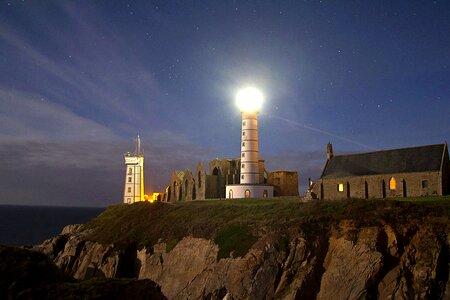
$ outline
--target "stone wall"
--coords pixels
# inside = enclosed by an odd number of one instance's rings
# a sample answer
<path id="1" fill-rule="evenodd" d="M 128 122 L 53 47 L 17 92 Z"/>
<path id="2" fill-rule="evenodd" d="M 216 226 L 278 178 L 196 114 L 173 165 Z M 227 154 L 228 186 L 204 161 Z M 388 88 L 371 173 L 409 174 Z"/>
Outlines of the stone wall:
<path id="1" fill-rule="evenodd" d="M 200 199 L 202 200 L 207 198 L 205 198 L 206 184 L 206 173 L 203 165 L 200 161 L 197 166 L 196 173 L 194 174 L 196 191 L 196 199 Z"/>
<path id="2" fill-rule="evenodd" d="M 432 195 L 443 195 L 447 188 L 448 180 L 443 181 L 443 174 L 436 172 L 403 173 L 395 174 L 376 175 L 366 176 L 357 176 L 326 179 L 320 179 L 314 187 L 314 191 L 318 196 L 319 199 L 332 200 L 342 200 L 351 198 L 356 199 L 372 199 L 381 198 L 404 197 L 410 197 Z M 390 182 L 393 178 L 395 181 L 395 189 L 391 189 Z M 444 177 L 448 177 L 446 174 Z"/>
<path id="3" fill-rule="evenodd" d="M 209 172 L 208 176 L 202 163 L 198 163 L 195 173 L 192 173 L 189 169 L 179 172 L 174 172 L 166 191 L 166 195 L 163 200 L 169 202 L 178 201 L 183 201 L 198 200 L 220 198 L 225 198 L 225 187 L 229 184 L 240 184 L 240 159 L 221 159 L 217 158 L 210 161 L 208 166 Z M 262 184 L 266 183 L 264 164 L 264 160 L 259 160 L 259 166 L 260 174 L 259 183 Z M 296 183 L 297 193 L 298 196 L 298 188 Z"/>
<path id="4" fill-rule="evenodd" d="M 268 173 L 268 184 L 273 185 L 274 187 L 274 196 L 299 196 L 298 185 L 298 173 L 291 171 L 274 171 Z"/>

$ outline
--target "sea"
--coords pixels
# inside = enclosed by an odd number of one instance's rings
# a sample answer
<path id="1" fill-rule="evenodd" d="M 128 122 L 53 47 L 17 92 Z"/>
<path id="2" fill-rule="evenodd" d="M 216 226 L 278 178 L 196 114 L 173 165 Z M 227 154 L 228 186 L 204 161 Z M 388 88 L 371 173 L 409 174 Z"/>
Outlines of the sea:
<path id="1" fill-rule="evenodd" d="M 0 244 L 4 245 L 21 246 L 25 246 L 41 244 L 43 241 L 60 233 L 64 226 L 71 224 L 78 224 L 85 223 L 92 219 L 101 213 L 106 208 L 96 207 L 63 207 L 41 206 L 24 206 L 0 205 Z"/>

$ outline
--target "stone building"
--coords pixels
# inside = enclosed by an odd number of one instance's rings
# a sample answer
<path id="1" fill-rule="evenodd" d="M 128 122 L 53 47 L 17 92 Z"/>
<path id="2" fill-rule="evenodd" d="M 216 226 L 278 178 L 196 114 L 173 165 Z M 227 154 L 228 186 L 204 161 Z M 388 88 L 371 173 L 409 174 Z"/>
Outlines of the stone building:
<path id="1" fill-rule="evenodd" d="M 221 159 L 217 158 L 210 161 L 207 172 L 202 162 L 198 163 L 194 174 L 188 169 L 178 172 L 173 172 L 170 182 L 166 190 L 163 200 L 169 202 L 225 198 L 225 188 L 227 184 L 240 184 L 240 165 L 241 163 L 239 158 L 227 159 Z M 268 183 L 274 185 L 274 189 L 278 191 L 279 195 L 298 195 L 298 177 L 297 172 L 283 171 L 277 171 L 272 174 L 271 172 L 267 173 L 264 167 L 264 160 L 259 160 L 259 183 L 263 184 Z"/>
<path id="2" fill-rule="evenodd" d="M 409 197 L 431 195 L 445 195 L 449 193 L 449 157 L 447 144 L 441 144 L 354 154 L 342 155 L 334 155 L 331 144 L 327 144 L 327 160 L 321 176 L 314 186 L 314 191 L 320 199 L 330 200 L 355 199 L 377 199 L 396 197 Z"/>
<path id="3" fill-rule="evenodd" d="M 268 184 L 273 185 L 274 187 L 274 196 L 299 196 L 298 183 L 298 173 L 293 171 L 278 170 L 280 171 L 272 171 L 268 173 Z"/>

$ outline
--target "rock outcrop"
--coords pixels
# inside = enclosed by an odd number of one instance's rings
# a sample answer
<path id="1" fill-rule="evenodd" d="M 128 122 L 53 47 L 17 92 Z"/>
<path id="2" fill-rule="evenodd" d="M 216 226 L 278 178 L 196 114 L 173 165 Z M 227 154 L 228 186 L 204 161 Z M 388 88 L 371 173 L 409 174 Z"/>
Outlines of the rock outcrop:
<path id="1" fill-rule="evenodd" d="M 126 248 L 100 244 L 87 239 L 88 232 L 79 227 L 66 228 L 61 234 L 43 243 L 36 249 L 47 254 L 61 269 L 79 279 L 98 277 L 116 278 L 125 277 L 135 277 L 139 279 L 150 279 L 160 285 L 164 295 L 170 299 L 374 299 L 450 299 L 449 280 L 449 255 L 450 235 L 444 225 L 446 221 L 404 224 L 396 227 L 392 225 L 360 226 L 349 220 L 344 220 L 326 230 L 322 230 L 313 235 L 298 228 L 285 241 L 276 233 L 268 231 L 262 233 L 247 254 L 242 257 L 234 257 L 232 252 L 229 257 L 218 259 L 219 246 L 209 239 L 187 236 L 180 240 L 174 248 L 167 251 L 167 244 L 161 241 L 149 249 L 130 246 Z"/>

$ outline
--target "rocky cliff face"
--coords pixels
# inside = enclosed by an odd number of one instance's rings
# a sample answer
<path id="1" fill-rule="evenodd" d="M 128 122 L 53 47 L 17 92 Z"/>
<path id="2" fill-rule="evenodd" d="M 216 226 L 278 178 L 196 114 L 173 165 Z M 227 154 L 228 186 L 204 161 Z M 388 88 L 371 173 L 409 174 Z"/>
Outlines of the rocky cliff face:
<path id="1" fill-rule="evenodd" d="M 449 268 L 449 256 L 450 234 L 447 229 L 448 219 L 425 220 L 421 225 L 416 222 L 395 227 L 387 224 L 362 227 L 351 220 L 343 220 L 326 230 L 312 236 L 298 228 L 289 234 L 290 238 L 281 242 L 278 234 L 268 231 L 262 232 L 256 242 L 244 257 L 230 257 L 217 259 L 219 248 L 212 240 L 203 238 L 185 237 L 172 249 L 168 252 L 166 243 L 158 242 L 151 249 L 119 248 L 112 244 L 104 245 L 87 240 L 88 232 L 78 225 L 65 228 L 61 234 L 43 243 L 37 249 L 50 256 L 59 267 L 76 278 L 82 279 L 96 277 L 136 277 L 140 279 L 150 279 L 160 285 L 165 296 L 171 299 L 323 299 L 450 299 Z"/>

